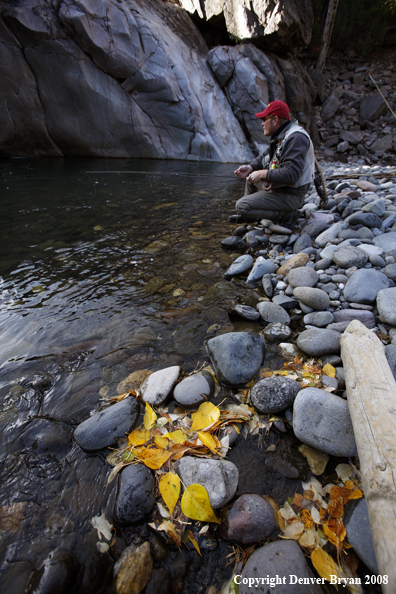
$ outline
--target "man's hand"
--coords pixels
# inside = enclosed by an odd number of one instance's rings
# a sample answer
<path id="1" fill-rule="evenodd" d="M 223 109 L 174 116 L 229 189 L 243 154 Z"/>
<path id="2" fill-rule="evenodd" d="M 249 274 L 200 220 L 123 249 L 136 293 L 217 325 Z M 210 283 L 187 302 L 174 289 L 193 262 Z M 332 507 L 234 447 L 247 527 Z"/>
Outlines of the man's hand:
<path id="1" fill-rule="evenodd" d="M 267 179 L 267 176 L 268 170 L 257 170 L 259 171 L 254 171 L 248 176 L 247 181 L 250 183 L 257 183 L 259 182 Z"/>
<path id="2" fill-rule="evenodd" d="M 234 171 L 234 175 L 238 177 L 239 178 L 246 178 L 253 170 L 253 168 L 249 165 L 243 165 Z"/>

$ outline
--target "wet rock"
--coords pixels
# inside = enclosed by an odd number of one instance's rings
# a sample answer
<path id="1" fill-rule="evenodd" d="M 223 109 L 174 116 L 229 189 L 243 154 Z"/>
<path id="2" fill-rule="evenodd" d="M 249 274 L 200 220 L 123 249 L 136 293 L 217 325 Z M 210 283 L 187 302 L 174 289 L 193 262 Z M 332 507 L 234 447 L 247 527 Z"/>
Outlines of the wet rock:
<path id="1" fill-rule="evenodd" d="M 221 243 L 222 247 L 223 247 L 229 250 L 244 251 L 248 247 L 246 243 L 239 237 L 237 236 L 232 236 L 225 238 Z"/>
<path id="2" fill-rule="evenodd" d="M 41 453 L 51 453 L 59 460 L 64 458 L 70 449 L 71 443 L 71 438 L 70 431 L 62 424 L 39 418 L 40 419 L 32 419 L 26 426 L 18 438 L 14 443 L 17 449 L 31 448 L 34 452 Z"/>
<path id="3" fill-rule="evenodd" d="M 181 407 L 189 409 L 196 408 L 202 403 L 210 399 L 214 391 L 214 380 L 212 375 L 206 371 L 201 371 L 185 378 L 175 387 L 173 396 L 176 401 Z"/>
<path id="4" fill-rule="evenodd" d="M 237 258 L 231 265 L 224 274 L 224 278 L 228 280 L 234 276 L 241 274 L 245 272 L 251 268 L 253 264 L 253 258 L 250 254 L 246 254 Z"/>
<path id="5" fill-rule="evenodd" d="M 150 579 L 147 585 L 145 590 L 145 594 L 171 594 L 171 580 L 169 575 L 167 571 L 163 568 L 154 568 L 151 575 Z"/>
<path id="6" fill-rule="evenodd" d="M 117 594 L 140 594 L 146 586 L 151 576 L 153 565 L 153 560 L 151 554 L 149 542 L 146 541 L 138 548 L 133 544 L 126 548 L 117 562 L 114 567 L 114 572 L 116 579 Z"/>
<path id="7" fill-rule="evenodd" d="M 64 549 L 59 548 L 51 552 L 38 571 L 34 571 L 26 590 L 26 594 L 51 594 L 54 592 L 61 594 L 67 594 L 71 588 L 78 588 L 79 581 L 78 576 L 80 565 L 77 559 Z"/>
<path id="8" fill-rule="evenodd" d="M 269 323 L 266 327 L 262 332 L 266 341 L 270 343 L 274 343 L 286 340 L 291 337 L 291 329 L 287 325 L 280 322 L 272 322 L 274 323 Z"/>
<path id="9" fill-rule="evenodd" d="M 268 244 L 268 236 L 261 230 L 252 230 L 245 234 L 242 239 L 246 243 L 248 247 L 256 248 L 263 244 Z"/>
<path id="10" fill-rule="evenodd" d="M 224 539 L 238 542 L 244 545 L 253 544 L 269 536 L 275 528 L 275 519 L 274 512 L 270 504 L 262 497 L 256 494 L 245 494 L 240 497 L 233 503 L 219 532 L 219 536 Z"/>
<path id="11" fill-rule="evenodd" d="M 325 311 L 323 312 L 313 312 L 305 315 L 303 320 L 304 324 L 308 324 L 313 325 L 320 328 L 324 327 L 333 322 L 334 318 L 333 313 Z"/>
<path id="12" fill-rule="evenodd" d="M 298 307 L 298 300 L 292 297 L 289 297 L 285 295 L 280 294 L 273 297 L 273 303 L 282 307 L 286 310 L 290 310 L 294 308 Z"/>
<path id="13" fill-rule="evenodd" d="M 150 406 L 160 406 L 166 399 L 170 393 L 178 378 L 181 370 L 180 366 L 172 366 L 153 373 L 145 379 L 141 387 L 141 396 L 144 401 L 150 404 Z"/>
<path id="14" fill-rule="evenodd" d="M 259 312 L 254 308 L 249 306 L 237 304 L 229 310 L 230 315 L 236 315 L 241 318 L 252 321 L 258 320 L 260 316 Z"/>
<path id="15" fill-rule="evenodd" d="M 306 444 L 316 448 L 331 455 L 344 457 L 357 455 L 357 450 L 347 402 L 343 399 L 332 394 L 316 388 L 306 388 L 298 393 L 294 402 L 293 413 L 293 429 L 296 437 Z"/>
<path id="16" fill-rule="evenodd" d="M 359 269 L 348 280 L 343 291 L 344 296 L 348 301 L 363 304 L 371 304 L 376 298 L 378 292 L 389 287 L 390 283 L 388 277 L 381 272 L 373 269 Z"/>
<path id="17" fill-rule="evenodd" d="M 305 253 L 299 253 L 291 258 L 284 264 L 275 271 L 279 275 L 285 275 L 289 273 L 293 268 L 304 266 L 309 260 L 309 255 Z"/>
<path id="18" fill-rule="evenodd" d="M 333 259 L 336 264 L 341 268 L 346 269 L 356 265 L 360 269 L 368 260 L 368 254 L 363 250 L 358 247 L 350 246 L 344 246 L 336 249 L 333 254 Z"/>
<path id="19" fill-rule="evenodd" d="M 351 501 L 346 505 L 344 519 L 344 524 L 347 531 L 348 541 L 359 557 L 374 574 L 378 574 L 378 568 L 369 520 L 366 499 L 360 499 L 355 501 Z"/>
<path id="20" fill-rule="evenodd" d="M 389 289 L 384 289 L 378 292 L 377 297 L 376 303 L 379 314 L 381 321 L 389 324 L 396 327 L 396 288 L 387 288 Z"/>
<path id="21" fill-rule="evenodd" d="M 314 329 L 306 330 L 299 334 L 297 341 L 297 345 L 304 353 L 315 357 L 327 354 L 338 354 L 340 351 L 340 333 L 331 330 L 318 328 Z"/>
<path id="22" fill-rule="evenodd" d="M 299 450 L 304 456 L 307 460 L 312 473 L 317 476 L 323 473 L 330 458 L 328 454 L 305 444 L 302 444 L 299 448 Z"/>
<path id="23" fill-rule="evenodd" d="M 294 296 L 300 301 L 309 307 L 316 310 L 325 310 L 329 307 L 330 299 L 327 293 L 321 289 L 309 287 L 296 287 L 293 291 Z"/>
<path id="24" fill-rule="evenodd" d="M 234 332 L 215 337 L 207 341 L 206 347 L 214 368 L 217 377 L 221 383 L 230 386 L 243 386 L 256 374 L 260 367 L 264 358 L 266 350 L 265 341 L 263 337 L 256 333 L 238 332 Z"/>
<path id="25" fill-rule="evenodd" d="M 252 283 L 256 281 L 261 279 L 265 274 L 269 274 L 275 272 L 279 265 L 274 261 L 270 259 L 266 259 L 260 255 L 256 261 L 246 281 L 247 284 Z"/>
<path id="26" fill-rule="evenodd" d="M 288 278 L 289 284 L 293 287 L 314 287 L 317 283 L 319 278 L 317 272 L 312 268 L 305 266 L 292 269 L 288 274 Z"/>
<path id="27" fill-rule="evenodd" d="M 113 405 L 108 407 L 102 411 L 96 413 L 79 425 L 74 432 L 74 437 L 79 446 L 86 451 L 96 451 L 115 444 L 117 438 L 122 438 L 127 433 L 131 431 L 135 425 L 139 415 L 140 409 L 138 401 L 132 397 L 128 397 Z"/>
<path id="28" fill-rule="evenodd" d="M 304 579 L 315 580 L 314 576 L 307 563 L 304 555 L 300 547 L 297 542 L 289 540 L 283 540 L 281 541 L 273 541 L 258 549 L 250 556 L 243 569 L 239 590 L 240 594 L 252 594 L 252 589 L 249 585 L 249 579 L 253 579 L 253 584 L 257 584 L 256 579 L 260 580 L 265 577 L 270 573 L 271 577 L 280 576 L 281 581 L 286 575 L 285 584 L 279 584 L 274 588 L 277 594 L 308 594 L 323 594 L 323 589 L 318 585 L 311 582 L 309 586 L 296 583 L 291 586 L 289 576 L 295 576 L 295 580 Z M 254 587 L 254 591 L 260 594 L 267 594 L 270 590 L 269 585 L 259 583 L 259 585 Z"/>
<path id="29" fill-rule="evenodd" d="M 287 324 L 290 323 L 290 318 L 288 314 L 284 308 L 274 303 L 268 302 L 259 302 L 257 306 L 260 315 L 264 322 L 271 323 L 279 322 L 283 324 Z"/>
<path id="30" fill-rule="evenodd" d="M 117 498 L 115 508 L 115 520 L 121 524 L 131 525 L 142 521 L 148 517 L 155 503 L 155 480 L 151 471 L 145 465 L 129 465 L 123 469 L 119 477 L 119 484 Z"/>
<path id="31" fill-rule="evenodd" d="M 300 390 L 300 384 L 294 380 L 280 376 L 272 376 L 274 377 L 264 378 L 254 385 L 251 391 L 251 401 L 255 409 L 259 412 L 264 414 L 275 413 L 284 410 L 292 405 L 297 394 Z"/>
<path id="32" fill-rule="evenodd" d="M 205 487 L 208 493 L 211 505 L 213 509 L 218 509 L 227 504 L 233 497 L 237 488 L 239 475 L 237 467 L 231 461 L 210 459 L 198 458 L 190 456 L 185 456 L 177 462 L 177 471 L 180 476 L 183 483 L 187 486 L 197 483 Z"/>

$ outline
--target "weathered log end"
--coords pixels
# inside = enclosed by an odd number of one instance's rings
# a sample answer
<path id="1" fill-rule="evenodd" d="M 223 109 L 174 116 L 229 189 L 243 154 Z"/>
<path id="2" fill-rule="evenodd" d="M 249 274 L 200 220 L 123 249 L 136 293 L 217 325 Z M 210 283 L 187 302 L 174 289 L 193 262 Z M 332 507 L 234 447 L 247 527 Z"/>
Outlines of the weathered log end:
<path id="1" fill-rule="evenodd" d="M 387 361 L 384 346 L 377 337 L 360 322 L 355 320 L 351 322 L 341 337 L 341 356 L 343 361 L 348 402 L 360 463 L 363 489 L 367 503 L 371 529 L 380 574 L 388 576 L 388 585 L 382 585 L 383 592 L 387 594 L 394 591 L 396 580 L 396 383 Z"/>

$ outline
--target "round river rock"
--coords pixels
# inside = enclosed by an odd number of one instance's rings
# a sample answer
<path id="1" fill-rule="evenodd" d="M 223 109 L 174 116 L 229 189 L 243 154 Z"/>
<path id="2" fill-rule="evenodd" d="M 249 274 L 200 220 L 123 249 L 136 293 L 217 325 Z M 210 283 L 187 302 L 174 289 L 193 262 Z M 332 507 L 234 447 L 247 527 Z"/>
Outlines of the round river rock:
<path id="1" fill-rule="evenodd" d="M 137 523 L 142 521 L 148 517 L 155 503 L 155 480 L 152 472 L 145 465 L 129 465 L 122 470 L 119 479 L 119 485 L 117 498 L 115 508 L 115 519 L 118 523 L 128 525 Z"/>
<path id="2" fill-rule="evenodd" d="M 294 380 L 281 376 L 272 376 L 274 377 L 264 378 L 254 385 L 251 391 L 251 401 L 255 409 L 259 412 L 265 414 L 275 413 L 284 410 L 292 405 L 297 394 L 301 390 L 299 383 Z"/>
<path id="3" fill-rule="evenodd" d="M 269 536 L 272 532 L 275 526 L 275 518 L 273 508 L 264 498 L 257 494 L 249 493 L 241 496 L 235 501 L 229 510 L 226 519 L 221 528 L 219 536 L 224 539 L 238 542 L 244 545 L 253 544 Z"/>

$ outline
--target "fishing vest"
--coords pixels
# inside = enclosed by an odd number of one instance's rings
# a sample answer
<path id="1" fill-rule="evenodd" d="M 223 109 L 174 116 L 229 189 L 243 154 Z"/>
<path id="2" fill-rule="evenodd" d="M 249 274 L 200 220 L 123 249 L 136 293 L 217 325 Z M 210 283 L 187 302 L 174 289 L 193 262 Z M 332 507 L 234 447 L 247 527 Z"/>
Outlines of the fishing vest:
<path id="1" fill-rule="evenodd" d="M 275 169 L 281 160 L 282 152 L 285 143 L 291 135 L 297 132 L 304 134 L 310 142 L 308 150 L 305 156 L 304 168 L 298 180 L 289 187 L 300 187 L 312 182 L 314 181 L 315 163 L 314 147 L 310 137 L 306 130 L 296 123 L 292 123 L 287 130 L 283 139 L 279 143 L 272 160 L 275 161 Z M 267 169 L 270 165 L 269 160 L 269 155 L 266 155 L 263 159 L 263 167 Z"/>

